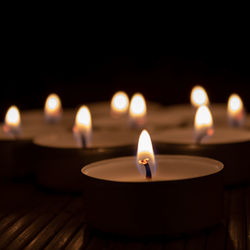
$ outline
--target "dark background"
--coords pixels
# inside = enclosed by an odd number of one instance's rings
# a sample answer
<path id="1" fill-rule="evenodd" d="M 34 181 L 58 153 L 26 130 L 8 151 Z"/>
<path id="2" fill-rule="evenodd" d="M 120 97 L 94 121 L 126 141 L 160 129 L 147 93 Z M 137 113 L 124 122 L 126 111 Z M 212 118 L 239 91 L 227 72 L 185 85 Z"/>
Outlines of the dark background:
<path id="1" fill-rule="evenodd" d="M 90 55 L 82 55 L 78 57 L 66 57 L 63 53 L 58 56 L 41 55 L 29 53 L 29 57 L 26 57 L 25 52 L 20 55 L 11 55 L 5 60 L 2 69 L 1 79 L 0 104 L 0 117 L 3 118 L 7 108 L 13 104 L 17 105 L 21 110 L 35 108 L 42 108 L 48 94 L 54 92 L 61 96 L 63 107 L 74 107 L 78 105 L 96 101 L 109 100 L 115 91 L 122 90 L 127 92 L 129 96 L 138 91 L 143 93 L 147 100 L 157 101 L 166 105 L 178 103 L 189 102 L 189 98 L 190 92 L 193 86 L 199 84 L 205 87 L 208 93 L 211 102 L 226 102 L 229 95 L 233 92 L 238 93 L 242 98 L 248 110 L 250 110 L 250 69 L 249 56 L 244 54 L 204 55 L 174 56 L 176 55 L 160 56 L 145 55 L 141 56 L 112 56 Z"/>

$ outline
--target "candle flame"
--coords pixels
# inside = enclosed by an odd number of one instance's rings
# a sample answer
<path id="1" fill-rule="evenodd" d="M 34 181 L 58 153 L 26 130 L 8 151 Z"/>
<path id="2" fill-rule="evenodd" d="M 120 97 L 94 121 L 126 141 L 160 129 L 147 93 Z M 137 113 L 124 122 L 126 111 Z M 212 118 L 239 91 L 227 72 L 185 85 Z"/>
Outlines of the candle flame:
<path id="1" fill-rule="evenodd" d="M 60 120 L 62 113 L 62 107 L 60 99 L 58 95 L 56 94 L 50 94 L 47 98 L 45 103 L 44 110 L 45 116 L 47 120 L 47 121 L 52 122 L 56 122 Z"/>
<path id="2" fill-rule="evenodd" d="M 231 94 L 228 100 L 227 110 L 228 116 L 229 121 L 232 126 L 238 126 L 242 125 L 244 118 L 245 114 L 244 113 L 244 106 L 242 101 L 239 95 L 235 94 Z"/>
<path id="3" fill-rule="evenodd" d="M 202 105 L 208 105 L 209 103 L 208 95 L 207 94 L 204 88 L 200 86 L 196 86 L 192 89 L 191 94 L 191 99 L 190 97 L 192 105 L 197 108 Z"/>
<path id="4" fill-rule="evenodd" d="M 15 106 L 11 106 L 8 110 L 5 117 L 4 131 L 7 133 L 9 133 L 11 135 L 15 135 L 15 136 L 19 134 L 21 129 L 21 118 L 20 113 L 17 107 Z"/>
<path id="5" fill-rule="evenodd" d="M 150 169 L 153 174 L 156 172 L 156 166 L 154 153 L 152 144 L 151 139 L 149 133 L 145 130 L 143 130 L 140 135 L 138 143 L 137 154 L 137 166 L 141 174 L 145 175 L 145 170 L 142 166 L 143 163 L 144 165 L 144 162 L 149 164 Z"/>
<path id="6" fill-rule="evenodd" d="M 74 127 L 73 128 L 73 132 L 79 145 L 83 146 L 89 146 L 91 138 L 92 128 L 92 121 L 90 112 L 87 106 L 84 105 L 80 107 L 76 115 Z M 83 139 L 84 141 L 84 145 L 83 144 Z"/>
<path id="7" fill-rule="evenodd" d="M 204 105 L 203 105 L 199 107 L 195 115 L 195 120 L 194 124 L 196 140 L 198 142 L 200 142 L 203 137 L 212 135 L 214 131 L 213 128 L 213 120 L 212 115 L 208 107 Z"/>
<path id="8" fill-rule="evenodd" d="M 144 125 L 147 111 L 146 103 L 144 98 L 142 94 L 138 93 L 134 94 L 131 100 L 131 101 L 129 109 L 130 120 L 131 120 L 133 126 L 135 126 L 140 127 Z"/>
<path id="9" fill-rule="evenodd" d="M 113 97 L 111 101 L 111 114 L 115 116 L 115 117 L 118 116 L 125 114 L 127 112 L 129 104 L 129 99 L 126 93 L 122 91 L 118 91 Z"/>

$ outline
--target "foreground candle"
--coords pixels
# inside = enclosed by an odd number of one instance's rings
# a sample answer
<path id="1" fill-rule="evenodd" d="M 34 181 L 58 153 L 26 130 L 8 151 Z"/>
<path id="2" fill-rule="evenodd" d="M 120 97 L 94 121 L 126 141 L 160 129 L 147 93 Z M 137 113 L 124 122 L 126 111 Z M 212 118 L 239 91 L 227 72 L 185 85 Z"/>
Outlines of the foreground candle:
<path id="1" fill-rule="evenodd" d="M 223 164 L 217 161 L 206 158 L 183 156 L 158 155 L 155 160 L 154 153 L 150 137 L 147 131 L 143 130 L 139 138 L 137 152 L 137 158 L 133 156 L 107 160 L 93 163 L 82 168 L 84 197 L 86 217 L 86 221 L 91 228 L 113 233 L 132 236 L 143 236 L 168 234 L 172 235 L 196 231 L 217 224 L 221 218 L 223 186 L 222 181 L 222 176 Z"/>
<path id="2" fill-rule="evenodd" d="M 200 230 L 216 224 L 221 220 L 223 200 L 223 195 L 222 174 L 223 164 L 217 161 L 207 158 L 184 156 L 156 155 L 157 171 L 150 180 L 138 172 L 137 166 L 137 161 L 135 157 L 124 157 L 96 162 L 88 165 L 82 168 L 83 184 L 83 195 L 84 197 L 86 221 L 90 228 L 96 229 L 107 232 L 124 235 L 145 237 L 165 234 L 172 235 L 176 235 L 182 233 L 188 233 Z"/>

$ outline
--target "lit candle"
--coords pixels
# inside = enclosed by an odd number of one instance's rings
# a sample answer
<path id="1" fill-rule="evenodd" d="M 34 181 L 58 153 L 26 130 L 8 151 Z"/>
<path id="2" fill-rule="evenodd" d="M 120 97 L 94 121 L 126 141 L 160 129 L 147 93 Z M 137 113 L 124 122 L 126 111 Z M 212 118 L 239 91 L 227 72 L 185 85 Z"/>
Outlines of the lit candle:
<path id="1" fill-rule="evenodd" d="M 111 115 L 115 118 L 121 117 L 123 115 L 127 113 L 129 104 L 129 99 L 126 93 L 122 91 L 118 91 L 113 97 L 111 101 Z"/>
<path id="2" fill-rule="evenodd" d="M 55 128 L 58 129 L 61 127 L 67 128 L 71 127 L 71 129 L 74 122 L 74 116 L 75 110 L 73 109 L 64 109 L 63 111 L 61 101 L 58 95 L 54 94 L 50 94 L 47 98 L 43 109 L 36 109 L 26 110 L 22 112 L 22 124 L 25 126 L 34 126 L 42 128 L 50 129 L 50 130 Z"/>
<path id="3" fill-rule="evenodd" d="M 220 125 L 222 120 L 226 121 L 226 105 L 222 103 L 210 103 L 208 96 L 205 89 L 203 87 L 199 86 L 195 86 L 192 90 L 190 96 L 190 101 L 192 105 L 192 107 L 188 104 L 180 104 L 168 106 L 166 109 L 165 114 L 167 116 L 171 119 L 175 120 L 179 117 L 180 118 L 182 122 L 176 125 L 179 126 L 179 124 L 186 126 L 192 126 L 193 124 L 194 117 L 195 113 L 200 106 L 204 105 L 208 106 L 213 116 L 213 120 L 215 125 Z"/>
<path id="4" fill-rule="evenodd" d="M 183 154 L 205 156 L 214 158 L 219 160 L 225 164 L 225 185 L 232 185 L 247 182 L 250 180 L 249 171 L 250 161 L 248 154 L 250 143 L 250 132 L 245 130 L 237 130 L 230 128 L 221 128 L 212 129 L 212 117 L 207 107 L 201 106 L 197 111 L 195 123 L 195 133 L 192 128 L 179 128 L 166 130 L 158 133 L 155 133 L 153 137 L 154 141 L 157 142 L 157 148 L 160 153 L 178 154 L 182 153 Z"/>
<path id="5" fill-rule="evenodd" d="M 44 108 L 44 112 L 46 120 L 50 123 L 56 123 L 59 121 L 60 121 L 62 114 L 62 107 L 60 99 L 58 95 L 56 94 L 51 94 L 47 97 Z"/>
<path id="6" fill-rule="evenodd" d="M 17 137 L 20 135 L 21 131 L 21 120 L 20 113 L 17 107 L 15 106 L 11 106 L 8 110 L 5 117 L 5 123 L 3 128 L 4 130 L 4 132 L 13 137 Z"/>
<path id="7" fill-rule="evenodd" d="M 3 125 L 0 125 L 0 157 L 1 161 L 0 166 L 0 178 L 8 179 L 17 178 L 22 178 L 30 174 L 31 170 L 33 166 L 33 155 L 32 138 L 34 135 L 33 130 L 30 130 L 21 126 L 21 116 L 19 111 L 16 106 L 11 106 L 6 113 L 4 123 Z"/>
<path id="8" fill-rule="evenodd" d="M 202 229 L 215 224 L 220 220 L 223 200 L 222 197 L 223 192 L 222 175 L 223 164 L 214 160 L 200 157 L 157 155 L 155 161 L 152 145 L 149 134 L 144 130 L 141 134 L 138 142 L 137 157 L 132 156 L 106 160 L 93 163 L 82 168 L 84 197 L 86 202 L 85 211 L 87 224 L 92 228 L 108 232 L 132 236 L 141 236 L 185 233 Z"/>
<path id="9" fill-rule="evenodd" d="M 208 95 L 207 94 L 204 88 L 200 86 L 196 86 L 192 89 L 191 93 L 191 97 L 190 95 L 191 105 L 192 103 L 193 107 L 197 108 L 201 106 L 202 105 L 208 105 L 209 103 Z"/>
<path id="10" fill-rule="evenodd" d="M 137 93 L 135 94 L 134 94 L 131 100 L 130 106 L 129 109 L 130 123 L 132 127 L 138 128 L 142 128 L 145 124 L 146 120 L 147 108 L 145 100 L 142 94 L 138 93 Z"/>
<path id="11" fill-rule="evenodd" d="M 231 94 L 228 100 L 227 111 L 229 124 L 233 127 L 238 127 L 242 126 L 244 121 L 245 115 L 243 103 L 240 97 L 236 94 Z"/>
<path id="12" fill-rule="evenodd" d="M 114 130 L 128 130 L 128 119 L 132 127 L 141 128 L 145 128 L 151 130 L 151 131 L 171 127 L 181 124 L 182 122 L 181 118 L 176 116 L 176 119 L 168 119 L 171 118 L 165 113 L 165 109 L 156 104 L 149 102 L 146 106 L 146 102 L 144 98 L 141 94 L 135 94 L 132 98 L 130 103 L 129 112 L 129 117 L 124 115 L 127 111 L 128 107 L 127 96 L 125 93 L 119 92 L 113 96 L 111 103 L 111 117 L 103 112 L 103 115 L 97 115 L 95 110 L 93 117 L 93 126 L 95 129 Z M 96 109 L 96 107 L 91 107 L 91 111 Z M 101 104 L 98 104 L 100 111 L 101 109 Z M 104 104 L 103 110 L 105 110 L 105 104 Z M 116 117 L 116 119 L 112 118 Z"/>
<path id="13" fill-rule="evenodd" d="M 37 170 L 36 174 L 38 183 L 49 188 L 56 189 L 62 191 L 72 191 L 80 192 L 82 187 L 81 178 L 79 174 L 82 164 L 87 164 L 94 161 L 114 157 L 128 155 L 134 152 L 134 145 L 137 139 L 137 135 L 136 131 L 116 130 L 98 130 L 92 129 L 92 125 L 91 113 L 87 106 L 82 106 L 77 112 L 73 129 L 73 135 L 68 131 L 61 131 L 51 134 L 37 136 L 34 140 L 34 145 L 36 146 L 38 154 L 41 156 L 37 162 Z"/>
<path id="14" fill-rule="evenodd" d="M 207 136 L 211 136 L 213 133 L 213 121 L 212 116 L 207 106 L 201 105 L 198 109 L 195 116 L 194 128 L 195 132 L 195 138 L 197 143 L 200 143 L 203 138 Z"/>
<path id="15" fill-rule="evenodd" d="M 91 142 L 92 128 L 92 124 L 91 115 L 89 110 L 87 106 L 81 106 L 76 115 L 75 122 L 75 124 L 73 128 L 73 132 L 77 142 L 77 144 L 83 146 L 81 147 L 86 147 L 90 146 Z"/>

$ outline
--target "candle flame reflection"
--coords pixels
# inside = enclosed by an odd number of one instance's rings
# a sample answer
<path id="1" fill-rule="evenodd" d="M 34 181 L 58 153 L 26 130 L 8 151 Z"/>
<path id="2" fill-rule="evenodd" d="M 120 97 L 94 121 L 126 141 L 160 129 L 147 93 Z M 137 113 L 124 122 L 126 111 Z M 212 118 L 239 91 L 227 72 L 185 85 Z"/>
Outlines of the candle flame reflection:
<path id="1" fill-rule="evenodd" d="M 208 95 L 207 94 L 204 88 L 200 86 L 196 86 L 192 89 L 191 93 L 191 97 L 190 97 L 192 105 L 197 108 L 202 105 L 208 105 L 209 103 Z"/>
<path id="2" fill-rule="evenodd" d="M 61 119 L 62 111 L 62 107 L 60 99 L 58 95 L 56 94 L 50 94 L 47 98 L 45 103 L 44 110 L 45 117 L 48 122 L 57 122 Z"/>
<path id="3" fill-rule="evenodd" d="M 244 106 L 242 101 L 239 95 L 235 94 L 233 94 L 229 96 L 227 108 L 228 118 L 230 125 L 237 127 L 242 125 L 245 117 Z"/>
<path id="4" fill-rule="evenodd" d="M 5 132 L 13 136 L 16 136 L 20 134 L 21 130 L 21 118 L 20 113 L 17 107 L 15 106 L 11 106 L 8 110 L 5 117 L 5 123 L 3 128 Z"/>
<path id="5" fill-rule="evenodd" d="M 143 130 L 140 135 L 138 143 L 137 153 L 137 157 L 136 160 L 138 169 L 141 174 L 145 176 L 146 175 L 146 171 L 144 167 L 142 166 L 144 163 L 148 163 L 150 170 L 153 173 L 151 174 L 155 174 L 156 170 L 156 165 L 154 153 L 152 144 L 151 139 L 149 133 L 145 130 Z"/>
<path id="6" fill-rule="evenodd" d="M 80 107 L 76 115 L 75 122 L 73 129 L 73 132 L 77 142 L 79 145 L 85 147 L 85 146 L 89 146 L 91 142 L 92 126 L 92 121 L 90 112 L 87 106 L 84 105 Z"/>
<path id="7" fill-rule="evenodd" d="M 113 97 L 111 101 L 111 115 L 114 115 L 112 116 L 117 117 L 126 113 L 128 109 L 129 103 L 129 99 L 126 93 L 122 91 L 118 91 Z"/>
<path id="8" fill-rule="evenodd" d="M 202 139 L 207 136 L 211 136 L 213 133 L 214 132 L 213 127 L 213 120 L 212 115 L 208 107 L 204 105 L 203 105 L 199 107 L 195 115 L 195 119 L 194 124 L 195 134 L 196 142 L 200 143 Z"/>

